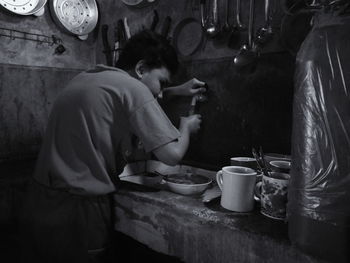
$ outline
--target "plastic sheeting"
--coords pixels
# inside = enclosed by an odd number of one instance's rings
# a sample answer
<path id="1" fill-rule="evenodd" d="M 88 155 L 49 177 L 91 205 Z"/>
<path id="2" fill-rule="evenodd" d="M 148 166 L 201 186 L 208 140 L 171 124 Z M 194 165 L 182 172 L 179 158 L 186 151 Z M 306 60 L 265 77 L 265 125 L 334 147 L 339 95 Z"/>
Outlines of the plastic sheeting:
<path id="1" fill-rule="evenodd" d="M 314 16 L 314 26 L 304 41 L 298 53 L 296 63 L 295 84 L 293 108 L 292 157 L 292 166 L 289 190 L 288 216 L 298 215 L 339 226 L 350 226 L 350 36 L 350 16 L 338 14 L 334 13 L 321 13 Z"/>

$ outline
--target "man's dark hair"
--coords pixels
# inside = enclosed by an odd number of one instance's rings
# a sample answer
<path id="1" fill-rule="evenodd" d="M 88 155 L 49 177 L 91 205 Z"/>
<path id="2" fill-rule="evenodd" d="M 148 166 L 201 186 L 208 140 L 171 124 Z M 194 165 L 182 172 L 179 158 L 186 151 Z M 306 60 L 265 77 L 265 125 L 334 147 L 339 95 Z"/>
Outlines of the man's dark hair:
<path id="1" fill-rule="evenodd" d="M 122 69 L 127 70 L 133 69 L 140 60 L 144 60 L 146 66 L 150 69 L 159 68 L 163 66 L 169 70 L 173 74 L 177 71 L 179 63 L 175 49 L 171 46 L 168 40 L 161 35 L 149 30 L 143 30 L 130 38 L 123 49 L 116 64 L 116 66 Z"/>

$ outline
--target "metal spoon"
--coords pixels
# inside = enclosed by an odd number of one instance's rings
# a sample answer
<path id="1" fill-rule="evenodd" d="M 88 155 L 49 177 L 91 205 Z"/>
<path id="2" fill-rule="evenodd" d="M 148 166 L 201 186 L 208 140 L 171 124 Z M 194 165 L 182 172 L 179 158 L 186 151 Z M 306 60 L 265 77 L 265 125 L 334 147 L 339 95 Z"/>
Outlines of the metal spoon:
<path id="1" fill-rule="evenodd" d="M 218 13 L 217 8 L 218 10 L 217 0 L 213 0 L 212 17 L 209 17 L 208 23 L 206 28 L 206 32 L 209 37 L 214 37 L 218 34 L 220 30 L 219 31 L 218 20 Z"/>
<path id="2" fill-rule="evenodd" d="M 256 52 L 254 48 L 254 45 L 252 37 L 253 32 L 254 14 L 255 0 L 250 0 L 249 24 L 248 33 L 248 44 L 243 45 L 237 55 L 234 59 L 234 63 L 235 65 L 240 67 L 245 66 L 255 61 L 256 56 Z"/>
<path id="3" fill-rule="evenodd" d="M 239 49 L 240 47 L 243 35 L 243 33 L 246 29 L 246 28 L 242 23 L 240 17 L 241 7 L 240 9 L 241 4 L 240 0 L 236 0 L 236 6 L 234 23 L 232 26 L 233 29 L 228 41 L 228 47 L 232 48 L 233 49 Z"/>
<path id="4" fill-rule="evenodd" d="M 258 44 L 262 45 L 264 44 L 270 39 L 274 32 L 273 31 L 271 22 L 272 18 L 270 4 L 270 0 L 265 0 L 265 25 L 258 30 L 257 39 Z"/>
<path id="5" fill-rule="evenodd" d="M 245 27 L 241 21 L 240 16 L 240 12 L 241 0 L 236 0 L 236 26 L 238 29 L 239 30 L 244 30 L 245 28 Z"/>
<path id="6" fill-rule="evenodd" d="M 204 17 L 205 11 L 205 0 L 200 0 L 200 8 L 201 20 L 201 24 L 204 29 L 206 26 L 206 20 L 205 22 L 206 18 Z"/>
<path id="7" fill-rule="evenodd" d="M 226 13 L 225 22 L 223 26 L 222 31 L 226 33 L 231 31 L 234 29 L 230 26 L 229 21 L 229 0 L 226 0 Z"/>

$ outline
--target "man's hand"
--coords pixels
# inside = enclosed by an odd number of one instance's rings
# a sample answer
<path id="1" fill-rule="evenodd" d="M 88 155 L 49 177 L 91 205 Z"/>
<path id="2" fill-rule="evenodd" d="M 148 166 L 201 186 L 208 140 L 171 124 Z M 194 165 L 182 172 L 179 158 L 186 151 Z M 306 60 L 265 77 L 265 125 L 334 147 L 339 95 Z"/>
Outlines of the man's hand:
<path id="1" fill-rule="evenodd" d="M 202 121 L 202 119 L 201 115 L 197 114 L 192 115 L 187 117 L 181 117 L 180 122 L 180 130 L 184 129 L 188 129 L 189 133 L 196 133 L 200 129 L 200 125 Z"/>
<path id="2" fill-rule="evenodd" d="M 166 97 L 177 96 L 192 96 L 197 94 L 206 92 L 205 84 L 206 83 L 195 78 L 193 78 L 180 85 L 166 88 L 163 92 Z"/>

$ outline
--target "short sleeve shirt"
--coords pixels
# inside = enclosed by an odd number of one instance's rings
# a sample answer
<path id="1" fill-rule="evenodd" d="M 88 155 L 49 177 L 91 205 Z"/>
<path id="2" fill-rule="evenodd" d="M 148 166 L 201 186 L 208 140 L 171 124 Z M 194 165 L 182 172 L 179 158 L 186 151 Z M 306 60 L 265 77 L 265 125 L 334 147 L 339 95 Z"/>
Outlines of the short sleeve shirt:
<path id="1" fill-rule="evenodd" d="M 62 189 L 75 194 L 84 195 L 102 195 L 115 191 L 115 186 L 110 178 L 121 172 L 125 164 L 125 154 L 129 149 L 131 136 L 136 136 L 144 146 L 146 152 L 150 152 L 159 147 L 180 138 L 180 134 L 168 118 L 148 88 L 141 82 L 120 69 L 99 65 L 95 69 L 78 74 L 59 95 L 52 108 L 45 136 L 38 160 L 34 177 L 37 181 L 50 187 Z"/>

